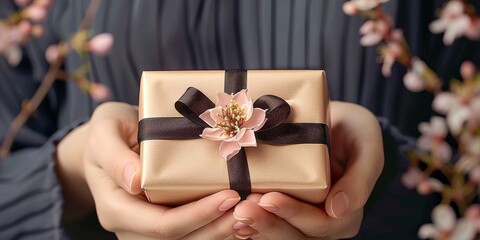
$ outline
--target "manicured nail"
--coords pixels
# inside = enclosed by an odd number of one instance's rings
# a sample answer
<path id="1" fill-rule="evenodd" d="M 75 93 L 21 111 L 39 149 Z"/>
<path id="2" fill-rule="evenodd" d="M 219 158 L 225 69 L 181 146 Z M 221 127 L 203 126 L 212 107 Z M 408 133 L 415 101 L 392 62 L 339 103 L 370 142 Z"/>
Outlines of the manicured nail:
<path id="1" fill-rule="evenodd" d="M 221 211 L 226 211 L 230 209 L 234 206 L 240 201 L 240 197 L 236 198 L 230 198 L 223 201 L 218 208 Z"/>
<path id="2" fill-rule="evenodd" d="M 349 201 L 348 196 L 342 191 L 335 194 L 332 199 L 331 210 L 331 211 L 336 219 L 337 218 L 341 217 L 348 209 L 349 207 Z"/>
<path id="3" fill-rule="evenodd" d="M 239 239 L 248 239 L 252 236 L 245 236 L 237 234 L 235 234 L 235 237 Z"/>
<path id="4" fill-rule="evenodd" d="M 255 223 L 253 219 L 244 217 L 239 217 L 235 215 L 235 211 L 233 214 L 233 215 L 235 219 L 241 222 L 242 222 L 247 225 L 253 225 Z"/>
<path id="5" fill-rule="evenodd" d="M 264 209 L 268 211 L 273 213 L 277 213 L 280 212 L 280 207 L 279 209 L 276 205 L 269 203 L 258 203 L 258 205 L 262 207 Z"/>
<path id="6" fill-rule="evenodd" d="M 134 178 L 136 174 L 137 169 L 135 165 L 132 163 L 130 163 L 125 167 L 124 172 L 124 183 L 128 191 L 131 191 L 132 183 Z"/>
<path id="7" fill-rule="evenodd" d="M 238 221 L 233 225 L 233 229 L 238 230 L 247 226 L 248 226 L 248 225 L 242 222 Z"/>

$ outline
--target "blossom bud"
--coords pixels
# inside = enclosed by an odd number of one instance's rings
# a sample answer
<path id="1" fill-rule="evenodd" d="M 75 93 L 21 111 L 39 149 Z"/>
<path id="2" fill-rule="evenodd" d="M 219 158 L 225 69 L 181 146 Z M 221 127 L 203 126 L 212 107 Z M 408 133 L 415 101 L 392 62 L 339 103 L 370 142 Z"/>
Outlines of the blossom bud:
<path id="1" fill-rule="evenodd" d="M 101 56 L 104 56 L 108 54 L 111 50 L 113 43 L 113 36 L 109 33 L 101 33 L 92 38 L 87 44 L 88 49 L 92 52 Z"/>

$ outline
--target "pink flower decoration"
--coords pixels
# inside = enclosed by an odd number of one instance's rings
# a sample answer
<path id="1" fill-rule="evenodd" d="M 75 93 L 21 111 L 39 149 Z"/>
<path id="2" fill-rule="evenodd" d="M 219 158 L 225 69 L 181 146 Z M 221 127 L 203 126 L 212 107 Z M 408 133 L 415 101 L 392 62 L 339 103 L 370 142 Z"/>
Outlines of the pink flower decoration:
<path id="1" fill-rule="evenodd" d="M 387 2 L 389 0 L 350 0 L 352 1 L 345 2 L 343 5 L 343 9 L 346 14 L 351 15 L 352 15 L 360 11 L 367 11 L 372 9 L 383 3 Z"/>
<path id="2" fill-rule="evenodd" d="M 110 95 L 110 91 L 109 91 L 108 87 L 102 84 L 96 83 L 94 83 L 90 86 L 89 91 L 89 92 L 92 98 L 97 101 L 99 102 L 103 102 L 109 99 Z"/>
<path id="3" fill-rule="evenodd" d="M 45 54 L 46 60 L 51 64 L 55 63 L 60 57 L 61 52 L 60 54 L 59 46 L 57 45 L 52 45 L 48 47 Z"/>
<path id="4" fill-rule="evenodd" d="M 440 117 L 435 116 L 431 118 L 430 123 L 423 122 L 419 124 L 419 131 L 423 134 L 417 141 L 417 145 L 421 150 L 430 151 L 438 151 L 438 153 L 444 161 L 448 161 L 451 157 L 452 153 L 451 147 L 444 141 L 445 138 L 448 133 L 448 130 L 446 124 L 445 119 Z"/>
<path id="5" fill-rule="evenodd" d="M 39 5 L 32 5 L 25 9 L 25 13 L 28 18 L 34 21 L 39 22 L 45 20 L 47 17 L 47 10 L 46 8 Z"/>
<path id="6" fill-rule="evenodd" d="M 410 189 L 416 188 L 419 183 L 425 178 L 422 173 L 418 168 L 414 167 L 410 167 L 407 172 L 404 173 L 401 177 L 401 181 L 403 184 L 405 186 Z"/>
<path id="7" fill-rule="evenodd" d="M 421 226 L 418 232 L 418 237 L 422 239 L 436 239 L 441 237 L 443 239 L 474 239 L 476 232 L 475 226 L 471 220 L 466 218 L 457 219 L 454 210 L 448 205 L 444 204 L 440 204 L 433 209 L 432 214 L 432 220 L 433 224 L 425 224 Z"/>
<path id="8" fill-rule="evenodd" d="M 463 79 L 470 79 L 474 77 L 476 70 L 476 68 L 474 64 L 470 61 L 465 61 L 461 64 L 460 68 L 460 72 Z"/>
<path id="9" fill-rule="evenodd" d="M 424 72 L 427 68 L 426 64 L 423 61 L 416 57 L 412 57 L 412 67 L 408 70 L 403 79 L 404 84 L 407 89 L 413 92 L 419 92 L 425 89 L 425 84 L 423 80 L 422 76 Z"/>
<path id="10" fill-rule="evenodd" d="M 470 18 L 465 12 L 465 5 L 463 1 L 456 0 L 452 0 L 447 2 L 447 3 L 440 13 L 440 18 L 432 22 L 429 26 L 430 31 L 433 33 L 439 33 L 444 32 L 443 41 L 445 45 L 451 45 L 455 39 L 465 35 L 469 31 L 471 32 L 475 30 L 470 30 L 468 29 L 472 27 L 475 29 L 476 26 L 472 25 L 472 22 Z"/>
<path id="11" fill-rule="evenodd" d="M 232 96 L 222 92 L 217 92 L 217 100 L 215 108 L 209 109 L 200 115 L 199 117 L 208 124 L 212 128 L 205 128 L 201 136 L 203 138 L 215 141 L 221 141 L 219 150 L 221 155 L 225 160 L 229 160 L 240 151 L 241 147 L 256 147 L 257 144 L 254 132 L 262 128 L 266 121 L 266 110 L 258 108 L 254 108 L 252 100 L 247 98 L 247 90 L 245 89 Z"/>
<path id="12" fill-rule="evenodd" d="M 363 46 L 372 46 L 378 43 L 384 39 L 389 30 L 391 25 L 391 21 L 388 17 L 385 21 L 385 19 L 381 18 L 382 19 L 374 20 L 370 20 L 365 22 L 360 28 L 359 32 L 363 35 L 361 39 L 360 40 L 360 44 Z"/>
<path id="13" fill-rule="evenodd" d="M 471 222 L 475 224 L 476 231 L 480 233 L 480 204 L 473 204 L 466 210 L 465 214 L 465 218 L 470 220 Z"/>
<path id="14" fill-rule="evenodd" d="M 438 179 L 432 178 L 428 178 L 423 180 L 422 180 L 418 183 L 417 188 L 417 192 L 422 195 L 426 195 L 430 194 L 434 192 L 441 192 L 444 188 L 444 184 L 440 181 Z"/>
<path id="15" fill-rule="evenodd" d="M 468 97 L 458 95 L 454 93 L 450 92 L 444 92 L 437 94 L 432 104 L 433 109 L 440 113 L 447 115 L 447 122 L 450 129 L 453 134 L 456 135 L 460 134 L 462 127 L 466 121 L 470 119 L 475 120 L 476 115 L 480 110 L 480 96 L 475 96 L 469 99 Z"/>
<path id="16" fill-rule="evenodd" d="M 92 38 L 87 44 L 88 50 L 101 56 L 104 56 L 108 54 L 111 50 L 113 43 L 113 38 L 112 34 L 108 33 L 101 33 Z"/>
<path id="17" fill-rule="evenodd" d="M 391 38 L 388 42 L 386 46 L 382 48 L 383 64 L 381 70 L 383 76 L 388 77 L 391 75 L 391 69 L 393 65 L 397 59 L 402 53 L 403 49 L 401 45 L 401 41 L 403 40 L 403 31 L 399 29 L 396 29 L 392 31 Z"/>

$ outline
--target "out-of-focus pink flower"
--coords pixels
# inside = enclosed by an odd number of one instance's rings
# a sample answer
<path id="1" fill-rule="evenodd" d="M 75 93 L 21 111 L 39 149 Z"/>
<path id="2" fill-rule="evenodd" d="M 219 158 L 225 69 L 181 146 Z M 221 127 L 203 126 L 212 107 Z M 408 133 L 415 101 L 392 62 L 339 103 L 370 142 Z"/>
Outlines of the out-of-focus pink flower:
<path id="1" fill-rule="evenodd" d="M 421 169 L 419 169 L 415 167 L 410 167 L 401 177 L 401 181 L 403 185 L 410 189 L 416 188 L 421 181 L 425 178 L 420 170 Z"/>
<path id="2" fill-rule="evenodd" d="M 91 96 L 95 101 L 102 102 L 108 100 L 110 96 L 110 92 L 108 88 L 108 87 L 103 84 L 95 83 L 94 83 L 90 85 L 89 92 Z"/>
<path id="3" fill-rule="evenodd" d="M 476 166 L 472 168 L 474 169 L 471 169 L 469 173 L 469 177 L 470 181 L 471 181 L 477 184 L 480 184 L 480 163 Z"/>
<path id="4" fill-rule="evenodd" d="M 474 64 L 470 61 L 465 61 L 461 64 L 460 68 L 460 72 L 463 79 L 470 79 L 474 77 L 476 70 L 476 68 Z"/>
<path id="5" fill-rule="evenodd" d="M 369 20 L 367 21 L 360 27 L 359 32 L 363 35 L 361 39 L 360 40 L 360 44 L 363 46 L 372 46 L 379 43 L 379 42 L 383 40 L 390 29 L 391 24 L 387 23 L 382 17 L 381 19 L 373 20 Z"/>
<path id="6" fill-rule="evenodd" d="M 463 218 L 457 219 L 454 210 L 448 205 L 444 204 L 440 204 L 433 209 L 432 214 L 432 220 L 433 224 L 425 224 L 421 226 L 418 232 L 418 237 L 422 239 L 437 239 L 438 237 L 442 237 L 442 239 L 456 239 L 469 240 L 474 239 L 476 232 L 475 225 L 469 219 Z"/>
<path id="7" fill-rule="evenodd" d="M 476 96 L 469 98 L 472 96 L 466 96 L 458 95 L 454 93 L 450 92 L 444 92 L 437 94 L 432 104 L 433 109 L 440 113 L 447 115 L 447 122 L 449 127 L 451 131 L 454 135 L 458 135 L 461 131 L 463 125 L 476 111 L 480 110 L 480 96 Z"/>
<path id="8" fill-rule="evenodd" d="M 444 188 L 444 184 L 437 179 L 433 178 L 428 178 L 419 182 L 417 186 L 417 191 L 419 194 L 426 195 L 430 194 L 434 192 L 441 192 Z"/>
<path id="9" fill-rule="evenodd" d="M 465 212 L 465 218 L 470 220 L 475 226 L 477 232 L 480 233 L 480 204 L 474 204 L 468 207 L 468 208 Z"/>
<path id="10" fill-rule="evenodd" d="M 15 2 L 17 5 L 18 6 L 23 7 L 29 4 L 30 4 L 31 0 L 15 0 Z"/>
<path id="11" fill-rule="evenodd" d="M 475 29 L 477 29 L 476 22 L 471 20 L 471 17 L 465 13 L 465 2 L 458 0 L 453 0 L 447 2 L 447 3 L 440 13 L 440 18 L 432 22 L 429 26 L 430 31 L 434 33 L 439 33 L 444 32 L 443 40 L 444 44 L 449 45 L 453 43 L 455 39 L 465 35 L 468 33 L 470 35 L 475 36 Z"/>
<path id="12" fill-rule="evenodd" d="M 388 77 L 391 75 L 391 69 L 394 63 L 401 55 L 403 51 L 402 45 L 403 37 L 403 31 L 399 29 L 394 29 L 396 30 L 393 30 L 390 36 L 391 36 L 386 45 L 387 46 L 382 46 L 380 49 L 381 55 L 383 62 L 381 70 L 383 76 Z"/>
<path id="13" fill-rule="evenodd" d="M 87 44 L 87 46 L 88 50 L 92 52 L 101 56 L 104 56 L 108 54 L 111 50 L 113 43 L 113 39 L 114 41 L 112 34 L 108 33 L 102 33 L 93 37 Z"/>
<path id="14" fill-rule="evenodd" d="M 39 22 L 45 20 L 47 16 L 47 9 L 44 7 L 37 5 L 36 6 L 35 4 L 28 7 L 24 10 L 25 15 L 30 19 L 34 21 Z"/>
<path id="15" fill-rule="evenodd" d="M 215 141 L 221 141 L 219 150 L 221 155 L 225 160 L 229 160 L 240 151 L 241 147 L 255 147 L 257 144 L 255 137 L 254 132 L 262 128 L 266 120 L 266 110 L 253 107 L 252 99 L 248 99 L 245 89 L 232 96 L 222 92 L 217 92 L 217 98 L 216 107 L 208 110 L 198 116 L 207 123 L 212 128 L 205 128 L 201 136 L 203 138 Z"/>
<path id="16" fill-rule="evenodd" d="M 58 45 L 52 45 L 48 47 L 45 54 L 46 60 L 51 64 L 52 64 L 58 60 L 60 56 L 60 52 L 59 47 Z"/>
<path id="17" fill-rule="evenodd" d="M 413 92 L 419 92 L 425 89 L 426 86 L 424 81 L 422 77 L 427 68 L 426 64 L 423 61 L 416 57 L 412 57 L 412 67 L 408 70 L 403 79 L 404 84 L 407 89 Z"/>
<path id="18" fill-rule="evenodd" d="M 468 173 L 472 171 L 478 163 L 480 165 L 479 158 L 468 153 L 464 153 L 466 154 L 462 154 L 458 161 L 456 162 L 454 166 L 457 171 L 460 171 L 464 173 Z"/>
<path id="19" fill-rule="evenodd" d="M 451 157 L 452 153 L 451 147 L 444 141 L 445 138 L 448 133 L 448 130 L 444 118 L 435 116 L 430 119 L 430 123 L 423 122 L 419 124 L 419 131 L 423 134 L 417 141 L 417 145 L 419 149 L 427 151 L 432 151 L 432 152 L 436 151 L 444 161 L 448 161 Z"/>
<path id="20" fill-rule="evenodd" d="M 389 0 L 350 0 L 352 1 L 345 2 L 342 7 L 344 12 L 348 15 L 353 15 L 360 11 L 365 11 L 370 10 L 374 8 L 383 3 L 387 2 Z"/>

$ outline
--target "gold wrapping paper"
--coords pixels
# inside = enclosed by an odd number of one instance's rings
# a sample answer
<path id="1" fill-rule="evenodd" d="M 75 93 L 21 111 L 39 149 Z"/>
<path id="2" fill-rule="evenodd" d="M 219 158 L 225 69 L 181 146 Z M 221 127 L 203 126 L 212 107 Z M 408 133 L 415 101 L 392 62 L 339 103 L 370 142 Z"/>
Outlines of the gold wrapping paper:
<path id="1" fill-rule="evenodd" d="M 159 204 L 176 205 L 191 202 L 224 189 L 229 189 L 229 181 L 226 161 L 219 154 L 219 142 L 199 138 L 192 140 L 147 140 L 140 143 L 140 155 L 142 162 L 142 187 L 150 202 Z M 327 146 L 323 144 L 304 144 L 276 145 L 259 142 L 258 147 L 245 147 L 248 163 L 252 188 L 252 192 L 261 193 L 279 191 L 310 203 L 319 203 L 324 200 L 330 186 L 329 155 Z M 248 96 L 255 100 L 262 95 L 271 94 L 281 97 L 291 105 L 291 113 L 286 122 L 311 123 L 325 123 L 329 126 L 329 100 L 325 72 L 320 70 L 248 70 L 247 75 Z M 220 71 L 149 71 L 143 72 L 141 83 L 139 107 L 139 118 L 162 117 L 180 117 L 173 104 L 179 99 L 188 87 L 196 87 L 214 102 L 216 101 L 216 91 L 223 91 L 225 71 Z"/>

